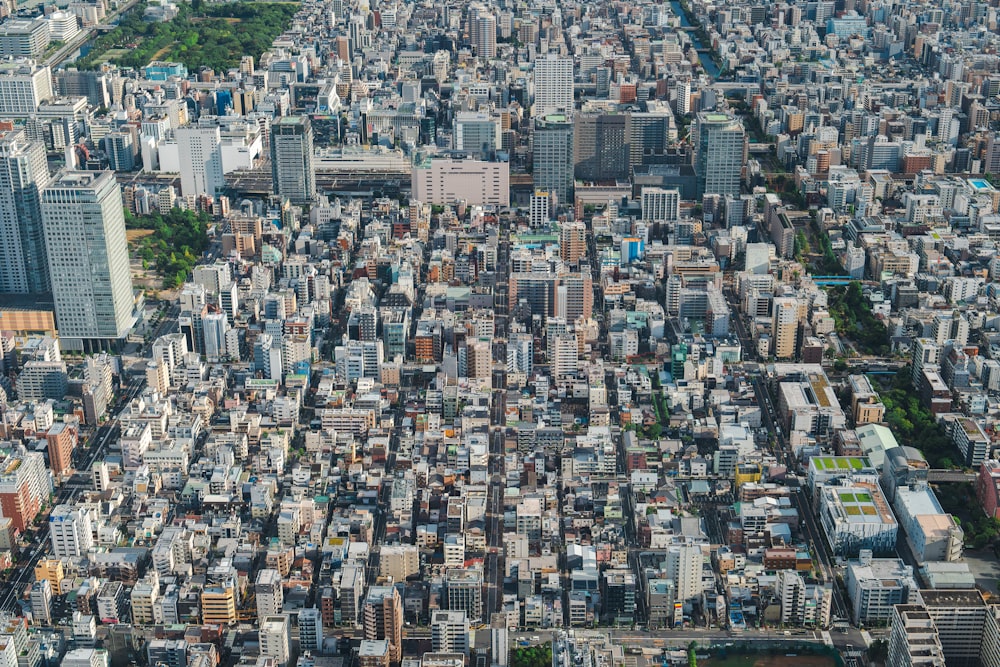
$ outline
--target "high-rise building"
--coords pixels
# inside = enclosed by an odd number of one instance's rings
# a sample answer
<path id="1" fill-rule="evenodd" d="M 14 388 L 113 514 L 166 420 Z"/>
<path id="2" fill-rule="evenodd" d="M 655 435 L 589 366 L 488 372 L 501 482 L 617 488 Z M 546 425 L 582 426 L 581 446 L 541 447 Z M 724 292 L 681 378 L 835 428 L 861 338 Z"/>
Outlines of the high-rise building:
<path id="1" fill-rule="evenodd" d="M 11 520 L 11 524 L 17 531 L 24 532 L 41 510 L 41 505 L 47 501 L 52 491 L 52 485 L 42 454 L 37 452 L 28 452 L 21 447 L 0 460 L 0 490 L 0 513 Z"/>
<path id="2" fill-rule="evenodd" d="M 629 178 L 629 154 L 626 138 L 627 115 L 618 114 L 579 113 L 574 118 L 574 163 L 575 177 L 587 181 L 601 181 Z"/>
<path id="3" fill-rule="evenodd" d="M 29 140 L 24 131 L 0 132 L 0 293 L 44 293 L 50 290 L 47 255 L 39 203 L 39 191 L 48 184 L 50 177 L 47 167 L 45 147 L 42 142 Z"/>
<path id="4" fill-rule="evenodd" d="M 552 114 L 571 114 L 574 108 L 574 61 L 570 58 L 561 57 L 550 53 L 544 58 L 535 59 L 534 68 L 534 84 L 535 92 L 532 113 L 534 117 L 539 118 Z"/>
<path id="5" fill-rule="evenodd" d="M 283 597 L 282 576 L 278 570 L 266 568 L 259 571 L 256 579 L 254 588 L 257 610 L 257 618 L 261 619 L 280 614 L 283 606 Z"/>
<path id="6" fill-rule="evenodd" d="M 315 607 L 300 609 L 298 616 L 299 642 L 301 651 L 306 651 L 317 652 L 322 651 L 324 638 L 323 627 L 323 620 L 321 610 Z"/>
<path id="7" fill-rule="evenodd" d="M 48 66 L 41 66 L 30 60 L 15 60 L 0 63 L 0 115 L 19 117 L 25 117 L 35 113 L 39 104 L 53 96 L 53 89 L 51 72 Z"/>
<path id="8" fill-rule="evenodd" d="M 699 596 L 703 593 L 702 584 L 702 567 L 705 559 L 701 547 L 697 545 L 674 545 L 667 549 L 664 568 L 667 577 L 675 582 L 676 600 L 686 603 Z"/>
<path id="9" fill-rule="evenodd" d="M 467 152 L 478 158 L 486 160 L 492 159 L 497 149 L 498 143 L 499 126 L 498 119 L 491 116 L 488 112 L 478 111 L 461 111 L 455 114 L 454 129 L 454 146 L 455 150 Z"/>
<path id="10" fill-rule="evenodd" d="M 478 623 L 482 616 L 482 596 L 483 574 L 482 570 L 462 569 L 450 569 L 446 572 L 445 585 L 448 606 L 449 610 L 463 610 L 471 622 Z"/>
<path id="11" fill-rule="evenodd" d="M 390 662 L 398 664 L 402 655 L 402 637 L 403 609 L 402 600 L 397 589 L 390 586 L 372 586 L 369 591 L 364 603 L 363 612 L 363 624 L 364 640 L 385 640 L 389 643 Z"/>
<path id="12" fill-rule="evenodd" d="M 432 613 L 431 622 L 431 641 L 432 651 L 439 653 L 456 653 L 465 654 L 469 649 L 468 637 L 470 627 L 468 618 L 463 610 L 438 610 Z"/>
<path id="13" fill-rule="evenodd" d="M 496 17 L 490 13 L 484 13 L 475 18 L 476 23 L 475 38 L 472 45 L 476 48 L 476 55 L 482 59 L 491 59 L 496 57 L 496 36 L 497 26 Z"/>
<path id="14" fill-rule="evenodd" d="M 573 156 L 574 145 L 573 138 L 573 126 L 569 116 L 562 114 L 551 114 L 544 116 L 536 116 L 533 138 L 533 183 L 535 188 L 548 191 L 555 197 L 557 205 L 569 205 L 574 181 Z"/>
<path id="15" fill-rule="evenodd" d="M 739 197 L 741 174 L 744 162 L 745 140 L 745 131 L 741 122 L 733 116 L 715 112 L 703 112 L 698 114 L 693 125 L 693 144 L 695 148 L 695 170 L 697 178 L 699 199 L 703 194 L 716 194 L 735 197 Z"/>
<path id="16" fill-rule="evenodd" d="M 52 602 L 52 588 L 49 581 L 43 579 L 33 583 L 30 594 L 30 602 L 33 621 L 33 624 L 37 626 L 48 626 L 52 624 L 51 604 Z"/>
<path id="17" fill-rule="evenodd" d="M 86 555 L 93 544 L 91 515 L 89 511 L 78 506 L 62 504 L 54 507 L 49 517 L 49 530 L 53 556 L 57 558 L 71 558 Z"/>
<path id="18" fill-rule="evenodd" d="M 580 260 L 587 252 L 587 245 L 586 226 L 583 222 L 577 221 L 564 223 L 560 231 L 560 255 L 563 260 L 569 264 L 574 266 L 578 264 Z"/>
<path id="19" fill-rule="evenodd" d="M 799 301 L 793 297 L 780 297 L 773 300 L 772 323 L 773 355 L 779 359 L 792 359 L 795 355 L 798 332 L 799 314 Z"/>
<path id="20" fill-rule="evenodd" d="M 258 633 L 260 649 L 260 655 L 274 660 L 277 667 L 287 667 L 291 654 L 289 623 L 288 617 L 284 615 L 274 615 L 263 618 L 260 624 Z"/>
<path id="21" fill-rule="evenodd" d="M 644 221 L 655 222 L 675 222 L 679 220 L 680 194 L 678 190 L 647 186 L 642 188 L 641 197 L 641 216 Z"/>
<path id="22" fill-rule="evenodd" d="M 47 21 L 40 17 L 32 19 L 11 19 L 0 25 L 0 58 L 37 58 L 43 54 L 50 42 L 50 31 Z"/>
<path id="23" fill-rule="evenodd" d="M 887 664 L 897 665 L 901 667 L 945 667 L 946 663 L 943 650 L 933 619 L 922 605 L 900 605 L 894 606 L 889 639 Z"/>
<path id="24" fill-rule="evenodd" d="M 175 129 L 175 134 L 180 164 L 184 166 L 181 170 L 181 193 L 183 197 L 207 195 L 214 196 L 225 187 L 223 171 L 221 128 L 218 125 L 213 127 L 186 127 Z"/>
<path id="25" fill-rule="evenodd" d="M 126 131 L 116 131 L 108 133 L 103 139 L 102 143 L 109 160 L 109 167 L 115 171 L 132 171 L 135 167 L 136 150 L 133 141 L 132 134 Z M 182 183 L 189 171 L 185 168 L 182 172 Z"/>
<path id="26" fill-rule="evenodd" d="M 271 152 L 273 188 L 277 194 L 296 203 L 306 203 L 315 199 L 316 193 L 313 141 L 313 133 L 308 116 L 286 116 L 279 119 L 271 125 Z"/>
<path id="27" fill-rule="evenodd" d="M 41 193 L 41 210 L 47 249 L 57 325 L 62 338 L 115 341 L 125 337 L 133 323 L 133 298 L 121 192 L 112 172 L 85 172 L 61 171 Z"/>

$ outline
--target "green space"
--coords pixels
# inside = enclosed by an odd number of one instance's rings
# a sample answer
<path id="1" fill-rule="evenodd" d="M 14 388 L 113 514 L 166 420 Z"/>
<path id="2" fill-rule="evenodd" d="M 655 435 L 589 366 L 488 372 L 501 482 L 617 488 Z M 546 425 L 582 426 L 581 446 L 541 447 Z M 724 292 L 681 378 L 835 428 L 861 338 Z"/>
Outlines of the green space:
<path id="1" fill-rule="evenodd" d="M 540 645 L 514 648 L 510 653 L 510 667 L 551 667 L 552 663 L 552 648 L 551 643 L 545 643 Z"/>
<path id="2" fill-rule="evenodd" d="M 965 545 L 969 548 L 976 549 L 993 546 L 996 551 L 997 540 L 1000 535 L 1000 520 L 989 517 L 985 514 L 977 497 L 972 483 L 951 483 L 936 485 L 936 494 L 943 510 L 953 515 L 960 523 L 965 535 Z"/>
<path id="3" fill-rule="evenodd" d="M 910 366 L 906 366 L 892 377 L 891 386 L 879 392 L 885 411 L 885 419 L 899 443 L 915 447 L 923 453 L 932 468 L 955 468 L 953 457 L 957 454 L 957 450 L 941 425 L 936 422 L 932 414 L 920 402 L 917 392 L 912 383 Z M 878 381 L 875 376 L 870 376 L 874 383 Z"/>
<path id="4" fill-rule="evenodd" d="M 135 217 L 126 211 L 126 228 L 152 230 L 152 234 L 146 235 L 137 241 L 137 254 L 143 262 L 143 268 L 154 268 L 161 275 L 164 288 L 176 288 L 183 284 L 209 243 L 207 233 L 209 218 L 206 213 L 196 213 L 175 208 L 165 216 L 155 213 Z"/>
<path id="5" fill-rule="evenodd" d="M 179 14 L 170 21 L 148 23 L 142 19 L 147 3 L 141 2 L 123 16 L 115 29 L 99 36 L 90 52 L 75 63 L 79 69 L 92 69 L 109 60 L 122 66 L 140 68 L 155 60 L 181 62 L 192 72 L 203 66 L 222 71 L 239 66 L 242 55 L 258 56 L 270 47 L 274 39 L 282 32 L 298 9 L 298 3 L 282 2 L 241 2 L 205 5 L 197 0 L 192 3 L 178 2 Z"/>
<path id="6" fill-rule="evenodd" d="M 846 285 L 832 286 L 828 291 L 828 301 L 829 311 L 835 322 L 838 335 L 853 342 L 861 354 L 877 356 L 887 356 L 890 352 L 888 331 L 884 324 L 872 313 L 868 300 L 864 298 L 859 281 L 854 281 Z"/>

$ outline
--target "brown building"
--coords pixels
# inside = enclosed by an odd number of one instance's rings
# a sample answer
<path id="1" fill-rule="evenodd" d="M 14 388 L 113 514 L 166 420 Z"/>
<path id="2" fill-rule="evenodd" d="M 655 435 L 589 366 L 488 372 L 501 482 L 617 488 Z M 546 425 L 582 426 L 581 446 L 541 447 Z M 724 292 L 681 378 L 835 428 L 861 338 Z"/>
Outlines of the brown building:
<path id="1" fill-rule="evenodd" d="M 389 586 L 374 586 L 370 588 L 363 607 L 363 631 L 365 640 L 386 640 L 388 647 L 388 661 L 394 664 L 399 664 L 402 656 L 402 641 L 403 609 L 402 600 L 396 588 Z"/>
<path id="2" fill-rule="evenodd" d="M 72 470 L 72 455 L 78 440 L 76 429 L 63 422 L 58 422 L 51 427 L 46 434 L 49 459 L 49 467 L 56 478 Z"/>

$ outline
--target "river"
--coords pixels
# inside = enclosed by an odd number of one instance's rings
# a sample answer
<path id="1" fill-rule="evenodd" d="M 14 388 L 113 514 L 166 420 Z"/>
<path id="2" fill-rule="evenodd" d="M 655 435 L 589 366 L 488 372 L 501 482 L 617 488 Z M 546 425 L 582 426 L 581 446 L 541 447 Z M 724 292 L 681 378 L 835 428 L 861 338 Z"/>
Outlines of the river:
<path id="1" fill-rule="evenodd" d="M 707 75 L 713 79 L 717 79 L 721 72 L 719 68 L 711 57 L 711 54 L 706 52 L 698 52 L 699 60 Z M 684 28 L 692 27 L 678 0 L 671 0 L 670 5 L 675 15 L 679 17 L 681 27 Z M 696 33 L 692 31 L 686 31 L 691 39 L 695 47 L 699 49 L 706 48 L 710 47 L 702 43 Z"/>

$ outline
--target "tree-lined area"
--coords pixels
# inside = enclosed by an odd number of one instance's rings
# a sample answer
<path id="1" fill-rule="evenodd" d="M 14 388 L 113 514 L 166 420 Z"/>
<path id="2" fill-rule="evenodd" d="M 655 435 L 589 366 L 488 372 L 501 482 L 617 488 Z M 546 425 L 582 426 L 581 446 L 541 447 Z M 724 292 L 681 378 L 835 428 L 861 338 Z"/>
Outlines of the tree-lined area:
<path id="1" fill-rule="evenodd" d="M 94 69 L 104 62 L 113 62 L 121 66 L 140 68 L 157 59 L 182 63 L 192 72 L 203 66 L 222 71 L 239 66 L 242 55 L 258 56 L 270 48 L 274 39 L 283 32 L 299 7 L 295 2 L 239 2 L 224 4 L 178 3 L 179 14 L 171 20 L 162 22 L 146 22 L 143 17 L 147 3 L 141 2 L 124 15 L 115 29 L 98 37 L 89 53 L 75 62 L 78 69 Z"/>
<path id="2" fill-rule="evenodd" d="M 828 305 L 830 314 L 834 318 L 838 335 L 854 342 L 861 353 L 878 356 L 887 356 L 890 350 L 888 332 L 886 327 L 872 312 L 870 305 L 862 292 L 860 283 L 852 282 L 845 286 L 835 286 L 828 290 Z"/>
<path id="3" fill-rule="evenodd" d="M 138 242 L 137 254 L 141 258 L 144 268 L 153 268 L 161 275 L 164 288 L 175 288 L 181 286 L 187 279 L 198 260 L 209 244 L 207 230 L 210 217 L 205 213 L 196 213 L 175 208 L 165 216 L 155 213 L 139 216 L 133 216 L 126 211 L 126 228 L 152 230 L 152 234 L 142 237 Z"/>
<path id="4" fill-rule="evenodd" d="M 893 378 L 891 387 L 880 389 L 880 397 L 885 408 L 885 418 L 898 442 L 919 449 L 923 454 L 932 468 L 952 468 L 959 452 L 940 424 L 935 421 L 934 415 L 921 404 L 918 394 L 912 383 L 909 365 L 896 374 Z M 875 376 L 870 376 L 876 382 Z"/>

